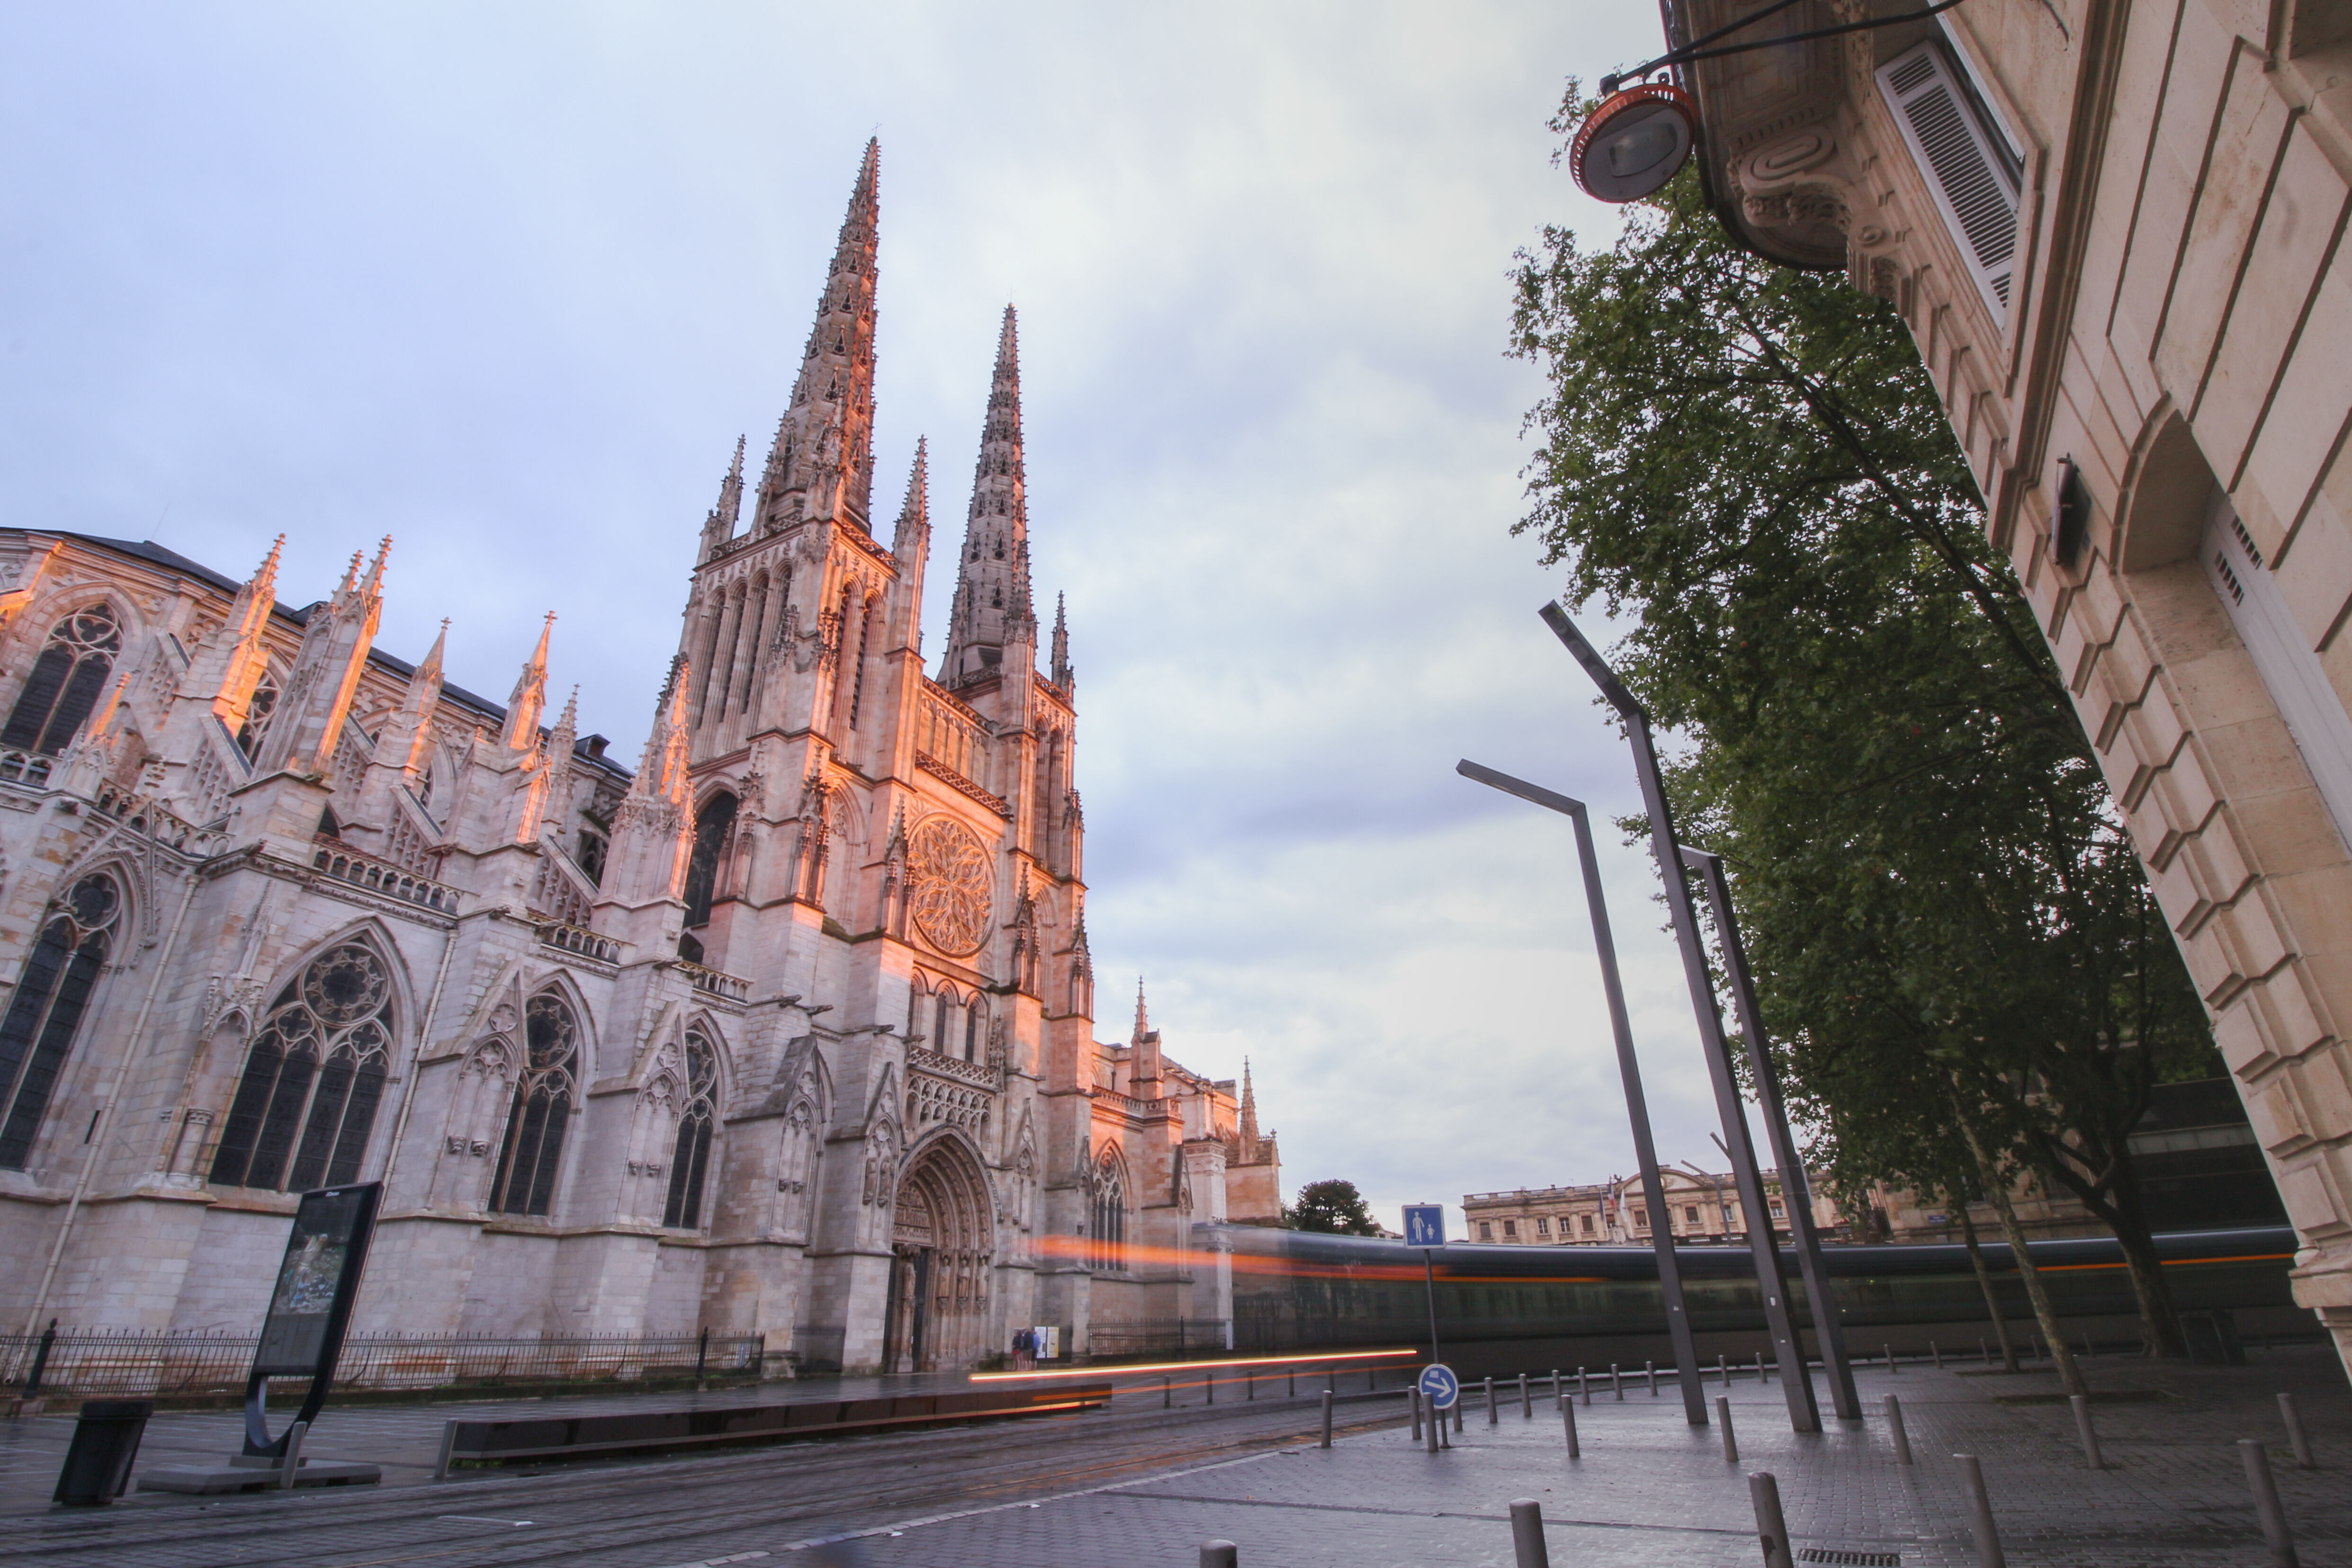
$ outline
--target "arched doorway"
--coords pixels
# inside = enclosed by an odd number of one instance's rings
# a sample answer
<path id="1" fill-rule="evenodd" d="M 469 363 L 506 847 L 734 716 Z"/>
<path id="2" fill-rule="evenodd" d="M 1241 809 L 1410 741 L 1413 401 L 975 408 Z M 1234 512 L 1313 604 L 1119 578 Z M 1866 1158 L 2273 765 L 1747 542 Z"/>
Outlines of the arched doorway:
<path id="1" fill-rule="evenodd" d="M 943 1136 L 917 1155 L 900 1182 L 894 1214 L 891 1281 L 886 1321 L 886 1371 L 928 1371 L 971 1366 L 987 1347 L 988 1290 L 993 1224 L 986 1181 L 976 1161 L 956 1138 Z"/>

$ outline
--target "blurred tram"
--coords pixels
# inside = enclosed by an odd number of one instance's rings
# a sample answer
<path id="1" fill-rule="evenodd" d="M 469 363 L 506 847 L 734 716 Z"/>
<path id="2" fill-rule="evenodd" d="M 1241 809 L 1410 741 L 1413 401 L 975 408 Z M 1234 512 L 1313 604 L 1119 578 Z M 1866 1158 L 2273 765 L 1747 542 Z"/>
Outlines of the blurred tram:
<path id="1" fill-rule="evenodd" d="M 1431 1249 L 1426 1278 L 1423 1251 L 1390 1240 L 1234 1226 L 1215 1228 L 1232 1262 L 1234 1351 L 1275 1354 L 1325 1349 L 1427 1346 L 1431 1336 L 1427 1277 L 1433 1277 L 1441 1354 L 1465 1376 L 1673 1361 L 1654 1250 L 1649 1247 L 1509 1247 L 1459 1244 Z M 1948 1354 L 1976 1354 L 1979 1339 L 1997 1345 L 1980 1287 L 1963 1244 L 1825 1245 L 1824 1260 L 1853 1356 L 1928 1352 L 1932 1340 Z M 2293 1302 L 2289 1279 L 2295 1238 L 2284 1227 L 2166 1234 L 2156 1240 L 2176 1307 L 2184 1314 L 2218 1314 L 2207 1327 L 2245 1341 L 2318 1335 L 2316 1315 Z M 2138 1314 L 2120 1246 L 2111 1237 L 2032 1241 L 2031 1253 L 2074 1345 L 2088 1336 L 2103 1350 L 2137 1350 Z M 1748 1360 L 1770 1345 L 1752 1260 L 1745 1246 L 1677 1247 L 1687 1306 L 1701 1362 Z M 2009 1331 L 2023 1353 L 2036 1332 L 2032 1309 L 2006 1243 L 1981 1245 Z M 1783 1249 L 1784 1268 L 1800 1332 L 1813 1323 L 1794 1251 Z"/>

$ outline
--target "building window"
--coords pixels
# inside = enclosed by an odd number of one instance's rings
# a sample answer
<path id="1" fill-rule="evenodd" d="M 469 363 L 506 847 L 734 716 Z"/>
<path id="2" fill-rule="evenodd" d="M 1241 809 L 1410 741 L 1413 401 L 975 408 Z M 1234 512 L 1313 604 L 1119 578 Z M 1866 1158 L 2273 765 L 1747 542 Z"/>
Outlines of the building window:
<path id="1" fill-rule="evenodd" d="M 488 1207 L 494 1212 L 542 1217 L 548 1215 L 573 1097 L 577 1029 L 572 1010 L 560 996 L 542 993 L 527 1002 L 525 1022 L 527 1059 L 516 1089 Z"/>
<path id="2" fill-rule="evenodd" d="M 1506 1239 L 1516 1239 L 1517 1234 L 1515 1220 L 1507 1219 L 1502 1222 L 1503 1226 L 1503 1232 Z"/>
<path id="3" fill-rule="evenodd" d="M 1930 38 L 1878 68 L 1877 84 L 1961 256 L 1996 323 L 2004 322 L 2011 296 L 2020 202 L 2020 181 L 2004 141 L 1988 123 L 1978 95 L 1953 58 L 1938 42 Z"/>
<path id="4" fill-rule="evenodd" d="M 1494 1240 L 1492 1222 L 1482 1221 L 1479 1225 L 1480 1239 L 1486 1241 Z"/>
<path id="5" fill-rule="evenodd" d="M 1535 1223 L 1537 1236 L 1547 1238 L 1549 1234 L 1549 1218 L 1545 1217 L 1537 1217 Z"/>
<path id="6" fill-rule="evenodd" d="M 1649 1214 L 1645 1205 L 1633 1207 L 1633 1212 L 1635 1227 L 1648 1229 L 1650 1223 Z"/>
<path id="7" fill-rule="evenodd" d="M 575 861 L 580 869 L 593 883 L 600 887 L 608 854 L 608 841 L 601 834 L 583 829 L 578 832 L 578 849 Z"/>
<path id="8" fill-rule="evenodd" d="M 722 792 L 712 797 L 697 814 L 693 847 L 684 890 L 686 908 L 684 925 L 689 930 L 708 925 L 716 893 L 721 857 L 730 838 L 739 802 L 733 795 Z M 698 961 L 700 955 L 698 949 L 687 956 Z"/>
<path id="9" fill-rule="evenodd" d="M 121 630 L 110 609 L 102 603 L 78 612 L 57 623 L 31 669 L 5 726 L 0 727 L 0 747 L 55 755 L 62 751 L 92 712 L 121 645 Z"/>
<path id="10" fill-rule="evenodd" d="M 702 1223 L 703 1192 L 715 1112 L 715 1054 L 707 1038 L 690 1030 L 685 1039 L 687 1079 L 670 1171 L 664 1225 L 670 1228 L 698 1228 Z"/>
<path id="11" fill-rule="evenodd" d="M 1783 1203 L 1778 1199 L 1771 1199 L 1769 1204 L 1769 1215 L 1776 1219 L 1785 1218 L 1785 1212 Z"/>
<path id="12" fill-rule="evenodd" d="M 1694 1206 L 1685 1207 L 1685 1223 L 1690 1226 L 1697 1226 L 1700 1222 L 1700 1212 L 1697 1207 Z"/>
<path id="13" fill-rule="evenodd" d="M 1122 1176 L 1116 1160 L 1106 1158 L 1097 1168 L 1093 1204 L 1094 1267 L 1100 1271 L 1124 1269 L 1125 1210 Z"/>
<path id="14" fill-rule="evenodd" d="M 1580 1229 L 1583 1234 L 1589 1236 L 1595 1234 L 1595 1225 L 1594 1217 L 1590 1213 L 1580 1216 Z"/>
<path id="15" fill-rule="evenodd" d="M 109 954 L 121 907 L 120 891 L 110 877 L 94 873 L 80 880 L 53 914 L 27 958 L 0 1030 L 0 1103 L 6 1106 L 5 1121 L 0 1121 L 0 1168 L 25 1169 L 54 1088 Z"/>
<path id="16" fill-rule="evenodd" d="M 248 760 L 255 758 L 267 733 L 280 695 L 278 679 L 274 674 L 264 674 L 248 700 L 246 717 L 236 737 L 236 745 Z"/>
<path id="17" fill-rule="evenodd" d="M 387 1071 L 392 1036 L 392 987 L 384 965 L 368 946 L 348 942 L 315 957 L 280 993 L 251 1045 L 213 1166 L 210 1179 L 217 1185 L 296 1192 L 356 1181 Z"/>

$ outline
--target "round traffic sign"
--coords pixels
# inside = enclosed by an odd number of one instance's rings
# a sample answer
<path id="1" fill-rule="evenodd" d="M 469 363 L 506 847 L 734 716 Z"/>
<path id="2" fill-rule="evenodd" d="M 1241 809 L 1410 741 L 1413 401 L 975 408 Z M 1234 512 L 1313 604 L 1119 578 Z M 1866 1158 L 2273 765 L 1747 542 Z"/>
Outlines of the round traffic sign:
<path id="1" fill-rule="evenodd" d="M 1433 1408 L 1439 1410 L 1450 1409 L 1457 1403 L 1460 1388 L 1458 1378 L 1446 1364 L 1434 1363 L 1423 1369 L 1418 1380 L 1418 1386 Z"/>

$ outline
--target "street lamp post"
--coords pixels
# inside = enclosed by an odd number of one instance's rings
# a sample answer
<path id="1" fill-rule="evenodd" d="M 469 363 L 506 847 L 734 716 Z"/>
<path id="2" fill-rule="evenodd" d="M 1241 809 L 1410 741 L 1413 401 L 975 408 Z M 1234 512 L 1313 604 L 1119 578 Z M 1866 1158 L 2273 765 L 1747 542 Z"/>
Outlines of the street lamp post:
<path id="1" fill-rule="evenodd" d="M 1775 1066 L 1766 1042 L 1751 975 L 1731 904 L 1721 856 L 1685 847 L 1683 852 L 1685 864 L 1699 872 L 1706 885 L 1763 1120 L 1776 1162 L 1785 1206 L 1836 1416 L 1843 1420 L 1860 1420 L 1863 1415 L 1843 1336 L 1840 1311 L 1831 1289 L 1811 1211 L 1809 1178 L 1794 1144 Z M 1769 1207 L 1763 1213 L 1767 1233 L 1770 1230 Z"/>
<path id="2" fill-rule="evenodd" d="M 1682 856 L 1663 787 L 1646 711 L 1556 602 L 1542 607 L 1541 617 L 1572 654 L 1623 722 L 1647 810 L 1654 852 L 1683 959 L 1685 973 L 1738 1193 L 1748 1216 L 1769 1215 L 1759 1168 L 1697 927 Z M 1769 1220 L 1760 1227 L 1750 1221 L 1748 1237 L 1770 1333 L 1784 1375 L 1783 1388 L 1793 1431 L 1819 1431 L 1819 1412 L 1804 1352 L 1794 1330 L 1780 1260 Z"/>
<path id="3" fill-rule="evenodd" d="M 1569 816 L 1572 821 L 1639 1168 L 1651 1219 L 1651 1237 L 1687 1421 L 1696 1427 L 1709 1425 L 1670 1224 L 1659 1223 L 1668 1213 L 1643 1086 L 1586 809 L 1584 803 L 1464 759 L 1456 768 L 1464 776 Z"/>

